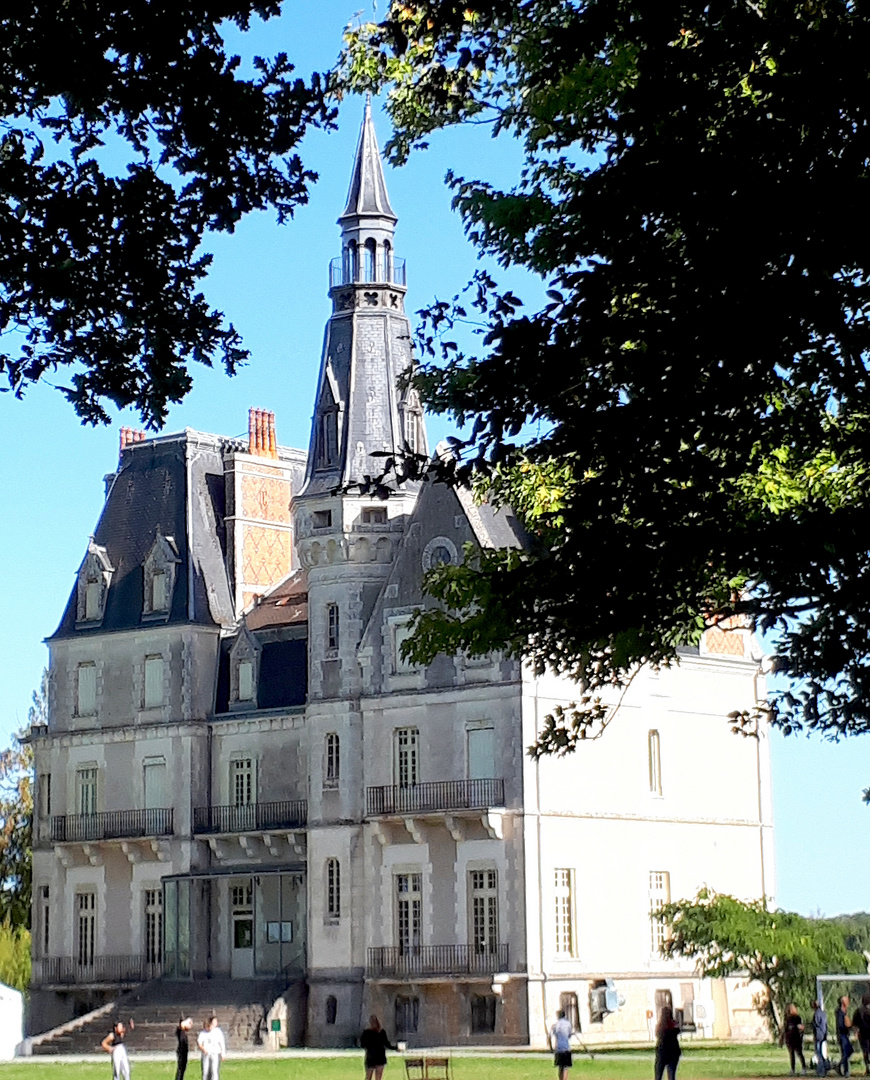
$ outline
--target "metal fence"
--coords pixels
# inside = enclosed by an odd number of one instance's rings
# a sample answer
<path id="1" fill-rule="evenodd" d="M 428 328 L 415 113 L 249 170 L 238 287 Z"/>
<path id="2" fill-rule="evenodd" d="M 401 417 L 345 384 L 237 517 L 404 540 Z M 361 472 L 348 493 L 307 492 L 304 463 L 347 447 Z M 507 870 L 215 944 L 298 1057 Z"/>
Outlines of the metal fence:
<path id="1" fill-rule="evenodd" d="M 364 264 L 356 267 L 339 257 L 330 261 L 329 276 L 330 289 L 351 284 L 368 284 L 389 283 L 406 286 L 406 264 L 403 258 L 392 257 L 388 260 L 378 259 L 376 266 L 367 268 Z"/>
<path id="2" fill-rule="evenodd" d="M 307 800 L 286 800 L 235 806 L 217 806 L 194 808 L 194 833 L 239 833 L 298 828 L 305 826 L 307 819 Z"/>
<path id="3" fill-rule="evenodd" d="M 371 977 L 386 976 L 408 976 L 482 974 L 487 975 L 508 970 L 509 948 L 508 943 L 500 943 L 492 949 L 479 949 L 471 945 L 437 945 L 402 947 L 395 946 L 373 947 L 368 949 L 367 975 Z"/>
<path id="4" fill-rule="evenodd" d="M 145 957 L 141 956 L 108 956 L 94 957 L 90 963 L 83 963 L 74 957 L 50 957 L 34 960 L 31 981 L 33 985 L 68 985 L 101 983 L 114 984 L 146 981 L 160 975 L 160 964 L 147 961 Z"/>
<path id="5" fill-rule="evenodd" d="M 139 809 L 101 812 L 87 815 L 54 816 L 51 820 L 51 838 L 53 842 L 90 841 L 172 835 L 174 830 L 174 810 L 169 809 Z"/>
<path id="6" fill-rule="evenodd" d="M 431 782 L 407 786 L 393 786 L 371 787 L 367 788 L 367 814 L 371 815 L 476 809 L 504 806 L 504 781 L 500 779 L 474 779 Z"/>

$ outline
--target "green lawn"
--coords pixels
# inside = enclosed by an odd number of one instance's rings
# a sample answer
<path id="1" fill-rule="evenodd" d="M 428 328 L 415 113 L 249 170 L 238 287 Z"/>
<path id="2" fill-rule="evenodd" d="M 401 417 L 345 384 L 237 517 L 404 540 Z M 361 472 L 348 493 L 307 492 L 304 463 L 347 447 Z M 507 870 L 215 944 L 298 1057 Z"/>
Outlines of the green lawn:
<path id="1" fill-rule="evenodd" d="M 785 1076 L 789 1071 L 786 1051 L 770 1045 L 730 1047 L 685 1047 L 677 1080 L 707 1080 Z M 291 1054 L 284 1058 L 264 1060 L 227 1060 L 222 1071 L 222 1080 L 364 1080 L 361 1057 L 346 1055 L 329 1058 L 303 1058 Z M 521 1056 L 457 1057 L 453 1059 L 453 1080 L 555 1080 L 556 1074 L 550 1058 L 530 1054 Z M 651 1049 L 597 1051 L 593 1061 L 577 1054 L 570 1080 L 652 1080 L 653 1056 Z M 49 1080 L 64 1080 L 111 1080 L 110 1060 L 100 1063 L 68 1063 L 37 1058 L 27 1063 L 0 1064 L 0 1080 L 35 1080 L 36 1075 Z M 174 1063 L 138 1060 L 132 1051 L 132 1080 L 174 1080 Z M 405 1080 L 400 1057 L 393 1056 L 383 1080 Z M 199 1062 L 193 1059 L 187 1074 L 188 1080 L 200 1080 Z"/>

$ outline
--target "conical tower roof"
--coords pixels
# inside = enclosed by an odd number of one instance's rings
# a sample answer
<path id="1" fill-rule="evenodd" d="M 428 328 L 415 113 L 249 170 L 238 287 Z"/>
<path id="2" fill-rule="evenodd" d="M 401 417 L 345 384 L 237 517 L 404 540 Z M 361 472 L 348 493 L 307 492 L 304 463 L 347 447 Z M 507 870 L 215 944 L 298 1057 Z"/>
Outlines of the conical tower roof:
<path id="1" fill-rule="evenodd" d="M 346 207 L 338 220 L 341 225 L 362 217 L 374 217 L 390 219 L 394 224 L 398 220 L 391 207 L 372 118 L 370 94 L 367 99 L 356 152 Z"/>

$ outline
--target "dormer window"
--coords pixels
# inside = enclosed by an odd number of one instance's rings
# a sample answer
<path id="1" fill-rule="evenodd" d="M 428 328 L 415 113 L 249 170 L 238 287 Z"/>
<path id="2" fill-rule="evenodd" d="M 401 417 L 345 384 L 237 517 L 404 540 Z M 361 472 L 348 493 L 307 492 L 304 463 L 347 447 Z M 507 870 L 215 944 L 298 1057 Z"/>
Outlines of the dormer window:
<path id="1" fill-rule="evenodd" d="M 338 460 L 338 406 L 328 385 L 324 385 L 318 408 L 318 415 L 316 433 L 316 463 L 318 468 L 326 468 L 335 465 Z"/>
<path id="2" fill-rule="evenodd" d="M 87 554 L 79 571 L 77 589 L 77 626 L 84 627 L 101 625 L 104 616 L 108 590 L 114 570 L 111 565 L 105 548 L 96 544 L 92 538 L 89 544 Z"/>
<path id="3" fill-rule="evenodd" d="M 154 542 L 143 564 L 143 607 L 142 618 L 146 621 L 165 621 L 169 616 L 171 610 L 177 571 L 180 559 L 175 541 L 172 536 L 164 536 L 158 528 Z"/>
<path id="4" fill-rule="evenodd" d="M 230 697 L 229 706 L 231 710 L 252 709 L 257 707 L 257 692 L 260 650 L 259 644 L 243 622 L 238 638 L 230 648 Z"/>

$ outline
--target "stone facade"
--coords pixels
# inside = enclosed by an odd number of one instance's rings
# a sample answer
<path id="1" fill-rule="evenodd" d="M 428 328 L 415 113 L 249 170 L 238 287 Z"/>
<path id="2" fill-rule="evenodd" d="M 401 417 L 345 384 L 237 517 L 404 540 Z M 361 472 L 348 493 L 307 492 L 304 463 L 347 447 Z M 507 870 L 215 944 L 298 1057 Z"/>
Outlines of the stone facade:
<path id="1" fill-rule="evenodd" d="M 534 761 L 527 754 L 548 712 L 575 699 L 577 687 L 502 657 L 442 657 L 418 669 L 400 653 L 411 615 L 424 604 L 423 576 L 434 564 L 460 559 L 465 545 L 519 546 L 524 534 L 510 512 L 477 505 L 464 491 L 392 481 L 385 500 L 372 481 L 388 455 L 427 450 L 419 403 L 401 379 L 411 363 L 403 265 L 392 248 L 395 227 L 367 109 L 342 228 L 342 255 L 331 268 L 332 299 L 308 453 L 277 446 L 273 415 L 252 409 L 247 443 L 191 431 L 155 439 L 125 438 L 104 509 L 50 650 L 50 724 L 32 733 L 37 766 L 32 1030 L 41 1030 L 148 980 L 268 979 L 295 987 L 276 1008 L 286 1040 L 326 1046 L 352 1045 L 370 1011 L 408 1045 L 542 1043 L 557 1008 L 566 1008 L 587 1043 L 650 1038 L 656 1012 L 665 1002 L 680 1010 L 687 1029 L 718 1038 L 757 1034 L 750 989 L 736 979 L 711 983 L 659 955 L 658 905 L 710 886 L 746 898 L 774 895 L 768 740 L 734 739 L 723 717 L 760 697 L 756 643 L 741 626 L 715 628 L 672 669 L 640 672 L 615 708 L 606 736 L 567 758 Z"/>

